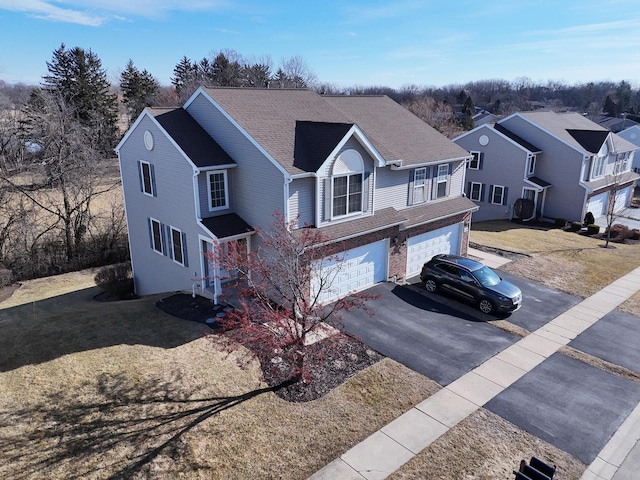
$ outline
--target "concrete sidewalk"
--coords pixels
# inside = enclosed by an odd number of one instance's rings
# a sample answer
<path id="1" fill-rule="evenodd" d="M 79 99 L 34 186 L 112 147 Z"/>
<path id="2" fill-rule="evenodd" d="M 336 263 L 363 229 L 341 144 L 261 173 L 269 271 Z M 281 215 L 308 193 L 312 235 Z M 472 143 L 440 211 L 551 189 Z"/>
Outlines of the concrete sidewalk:
<path id="1" fill-rule="evenodd" d="M 373 434 L 310 477 L 309 480 L 331 480 L 335 479 L 356 480 L 373 480 L 384 479 L 410 460 L 446 432 L 489 401 L 618 306 L 640 289 L 640 268 L 637 268 L 515 343 L 445 387 Z M 581 480 L 625 480 L 633 478 L 640 469 L 640 404 L 628 417 L 582 476 Z M 478 258 L 493 268 L 497 268 L 510 260 L 474 249 L 469 249 L 469 255 Z"/>

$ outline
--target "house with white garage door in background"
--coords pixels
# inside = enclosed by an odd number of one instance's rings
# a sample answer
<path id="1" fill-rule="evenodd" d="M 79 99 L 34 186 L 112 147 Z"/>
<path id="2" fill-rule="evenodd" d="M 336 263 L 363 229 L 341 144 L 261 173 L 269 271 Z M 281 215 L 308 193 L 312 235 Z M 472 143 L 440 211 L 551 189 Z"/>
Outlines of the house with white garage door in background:
<path id="1" fill-rule="evenodd" d="M 514 203 L 521 198 L 532 200 L 535 206 L 529 221 L 537 216 L 552 220 L 560 218 L 570 221 L 582 221 L 588 211 L 596 218 L 606 214 L 609 204 L 617 210 L 627 207 L 633 197 L 634 184 L 639 177 L 632 169 L 634 151 L 637 147 L 618 135 L 577 113 L 557 113 L 549 111 L 515 113 L 493 124 L 485 124 L 455 138 L 454 142 L 473 155 L 467 166 L 465 191 L 467 195 L 480 209 L 474 215 L 474 221 L 514 218 Z"/>
<path id="2" fill-rule="evenodd" d="M 182 107 L 170 109 L 146 108 L 116 147 L 120 163 L 135 288 L 138 295 L 187 290 L 215 299 L 220 293 L 219 275 L 204 254 L 233 239 L 241 242 L 249 250 L 257 248 L 258 237 L 253 235 L 257 227 L 269 228 L 277 211 L 296 228 L 319 228 L 330 243 L 344 246 L 345 275 L 341 275 L 329 301 L 386 280 L 402 281 L 418 274 L 423 263 L 437 253 L 466 254 L 472 212 L 477 208 L 464 194 L 466 167 L 470 154 L 386 96 L 329 96 L 302 89 L 199 88 Z"/>

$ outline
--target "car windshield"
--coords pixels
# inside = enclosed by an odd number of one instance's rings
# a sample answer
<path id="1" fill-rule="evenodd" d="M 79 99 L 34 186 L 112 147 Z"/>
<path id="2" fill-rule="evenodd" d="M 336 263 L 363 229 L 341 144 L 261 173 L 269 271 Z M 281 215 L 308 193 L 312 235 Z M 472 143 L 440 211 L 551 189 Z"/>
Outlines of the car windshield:
<path id="1" fill-rule="evenodd" d="M 482 286 L 488 287 L 496 285 L 501 282 L 501 278 L 492 270 L 488 267 L 485 266 L 473 272 L 473 274 Z"/>

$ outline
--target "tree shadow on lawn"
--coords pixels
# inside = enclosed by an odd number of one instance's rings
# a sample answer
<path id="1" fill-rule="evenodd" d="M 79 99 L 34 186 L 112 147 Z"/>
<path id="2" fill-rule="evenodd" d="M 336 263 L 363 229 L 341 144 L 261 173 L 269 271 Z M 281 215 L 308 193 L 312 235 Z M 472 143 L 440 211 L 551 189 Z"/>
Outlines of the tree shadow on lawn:
<path id="1" fill-rule="evenodd" d="M 61 391 L 47 396 L 41 401 L 17 411 L 0 411 L 0 473 L 4 472 L 5 478 L 24 479 L 44 476 L 74 479 L 98 476 L 111 479 L 130 478 L 140 473 L 147 479 L 150 475 L 151 463 L 162 454 L 174 459 L 184 457 L 186 446 L 181 437 L 199 424 L 220 413 L 264 393 L 276 391 L 287 386 L 287 382 L 277 386 L 261 388 L 239 395 L 222 397 L 198 398 L 191 392 L 176 392 L 176 384 L 180 383 L 180 378 L 175 376 L 167 381 L 152 380 L 134 385 L 125 375 L 102 374 L 94 386 L 96 394 L 88 398 L 78 397 L 77 391 Z"/>
<path id="2" fill-rule="evenodd" d="M 166 314 L 156 307 L 155 303 L 162 296 L 152 296 L 129 300 L 104 302 L 94 300 L 95 295 L 101 290 L 94 287 L 18 306 L 0 309 L 0 371 L 7 371 L 27 365 L 40 364 L 68 354 L 118 345 L 144 345 L 165 348 L 174 348 L 201 337 L 211 331 L 205 324 L 185 321 Z"/>

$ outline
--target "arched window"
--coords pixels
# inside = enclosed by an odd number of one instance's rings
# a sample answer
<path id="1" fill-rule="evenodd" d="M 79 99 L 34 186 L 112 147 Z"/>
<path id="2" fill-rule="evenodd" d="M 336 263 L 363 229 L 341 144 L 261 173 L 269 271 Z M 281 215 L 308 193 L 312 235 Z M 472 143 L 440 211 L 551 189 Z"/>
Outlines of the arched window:
<path id="1" fill-rule="evenodd" d="M 361 155 L 356 150 L 350 149 L 341 153 L 335 161 L 332 171 L 332 216 L 336 217 L 361 212 L 363 207 L 363 189 L 364 163 Z"/>

